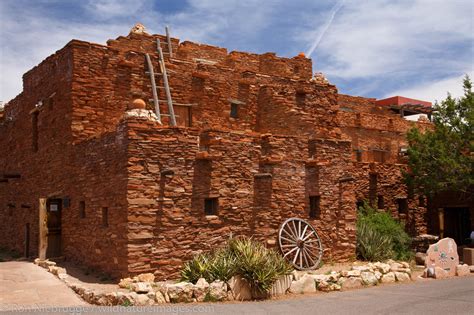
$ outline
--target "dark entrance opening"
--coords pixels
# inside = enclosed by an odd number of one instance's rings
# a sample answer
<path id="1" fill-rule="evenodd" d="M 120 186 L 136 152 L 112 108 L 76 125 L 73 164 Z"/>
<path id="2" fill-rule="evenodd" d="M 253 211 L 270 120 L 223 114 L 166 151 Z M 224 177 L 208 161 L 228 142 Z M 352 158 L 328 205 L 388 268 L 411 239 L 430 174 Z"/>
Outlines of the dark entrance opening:
<path id="1" fill-rule="evenodd" d="M 48 230 L 47 237 L 47 244 L 46 258 L 50 258 L 57 257 L 61 256 L 61 223 L 62 203 L 62 199 L 48 199 L 47 204 L 47 226 Z"/>
<path id="2" fill-rule="evenodd" d="M 470 228 L 470 215 L 469 208 L 465 207 L 448 207 L 444 209 L 444 236 L 453 238 L 458 245 L 468 244 L 471 231 Z"/>

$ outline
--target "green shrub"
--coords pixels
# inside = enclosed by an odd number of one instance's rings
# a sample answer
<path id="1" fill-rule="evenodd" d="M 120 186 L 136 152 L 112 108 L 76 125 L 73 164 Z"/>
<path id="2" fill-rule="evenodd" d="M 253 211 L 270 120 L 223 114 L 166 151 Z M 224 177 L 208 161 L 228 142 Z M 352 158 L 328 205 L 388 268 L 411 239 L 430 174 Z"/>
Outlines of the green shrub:
<path id="1" fill-rule="evenodd" d="M 363 206 L 359 208 L 357 223 L 357 253 L 363 259 L 371 261 L 388 259 L 389 258 L 401 260 L 406 260 L 412 258 L 412 253 L 410 250 L 411 239 L 404 229 L 403 225 L 395 220 L 388 212 L 379 212 L 370 207 L 366 202 Z"/>
<path id="2" fill-rule="evenodd" d="M 292 267 L 283 257 L 273 250 L 268 249 L 258 242 L 248 238 L 230 239 L 223 248 L 211 252 L 207 254 L 201 254 L 196 256 L 190 261 L 185 264 L 181 272 L 181 280 L 196 283 L 199 278 L 204 278 L 209 282 L 217 280 L 227 281 L 233 276 L 237 275 L 247 280 L 251 287 L 259 293 L 266 293 L 280 276 L 288 274 L 292 271 Z"/>

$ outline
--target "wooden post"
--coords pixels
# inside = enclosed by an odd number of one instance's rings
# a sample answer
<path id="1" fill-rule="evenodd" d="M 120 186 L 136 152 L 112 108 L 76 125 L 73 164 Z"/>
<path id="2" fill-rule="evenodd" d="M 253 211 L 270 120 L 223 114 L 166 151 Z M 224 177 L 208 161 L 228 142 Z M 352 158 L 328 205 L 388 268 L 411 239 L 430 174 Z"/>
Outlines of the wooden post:
<path id="1" fill-rule="evenodd" d="M 39 258 L 42 260 L 46 259 L 47 245 L 47 236 L 48 232 L 47 223 L 47 210 L 46 203 L 47 199 L 45 198 L 40 198 L 39 201 L 39 251 L 38 249 L 39 254 Z"/>
<path id="2" fill-rule="evenodd" d="M 169 28 L 167 25 L 165 28 L 167 40 L 168 49 L 169 53 L 169 57 L 172 58 L 173 56 L 172 46 L 171 41 L 169 30 Z"/>

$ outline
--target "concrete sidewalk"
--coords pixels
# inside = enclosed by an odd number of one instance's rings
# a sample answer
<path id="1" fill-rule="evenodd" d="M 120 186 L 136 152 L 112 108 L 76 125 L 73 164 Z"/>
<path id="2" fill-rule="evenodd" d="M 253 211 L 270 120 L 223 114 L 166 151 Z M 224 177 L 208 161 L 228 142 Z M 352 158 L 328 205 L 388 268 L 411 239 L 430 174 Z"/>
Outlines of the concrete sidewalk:
<path id="1" fill-rule="evenodd" d="M 0 262 L 0 311 L 15 310 L 60 306 L 86 306 L 89 305 L 81 299 L 61 281 L 41 267 L 37 266 L 30 262 L 22 261 L 11 261 L 9 262 Z"/>

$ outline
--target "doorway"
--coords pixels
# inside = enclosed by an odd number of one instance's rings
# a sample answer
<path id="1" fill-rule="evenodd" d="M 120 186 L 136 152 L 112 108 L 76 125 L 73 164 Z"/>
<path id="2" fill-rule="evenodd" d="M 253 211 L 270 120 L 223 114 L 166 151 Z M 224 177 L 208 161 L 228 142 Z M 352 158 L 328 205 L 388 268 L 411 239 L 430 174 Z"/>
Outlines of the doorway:
<path id="1" fill-rule="evenodd" d="M 46 258 L 50 258 L 57 257 L 61 256 L 61 226 L 62 204 L 62 199 L 48 199 L 46 205 L 46 214 L 47 236 L 47 243 Z"/>
<path id="2" fill-rule="evenodd" d="M 444 209 L 444 236 L 453 238 L 456 242 L 458 246 L 466 243 L 467 242 L 471 232 L 470 227 L 470 213 L 468 207 L 448 207 Z"/>

